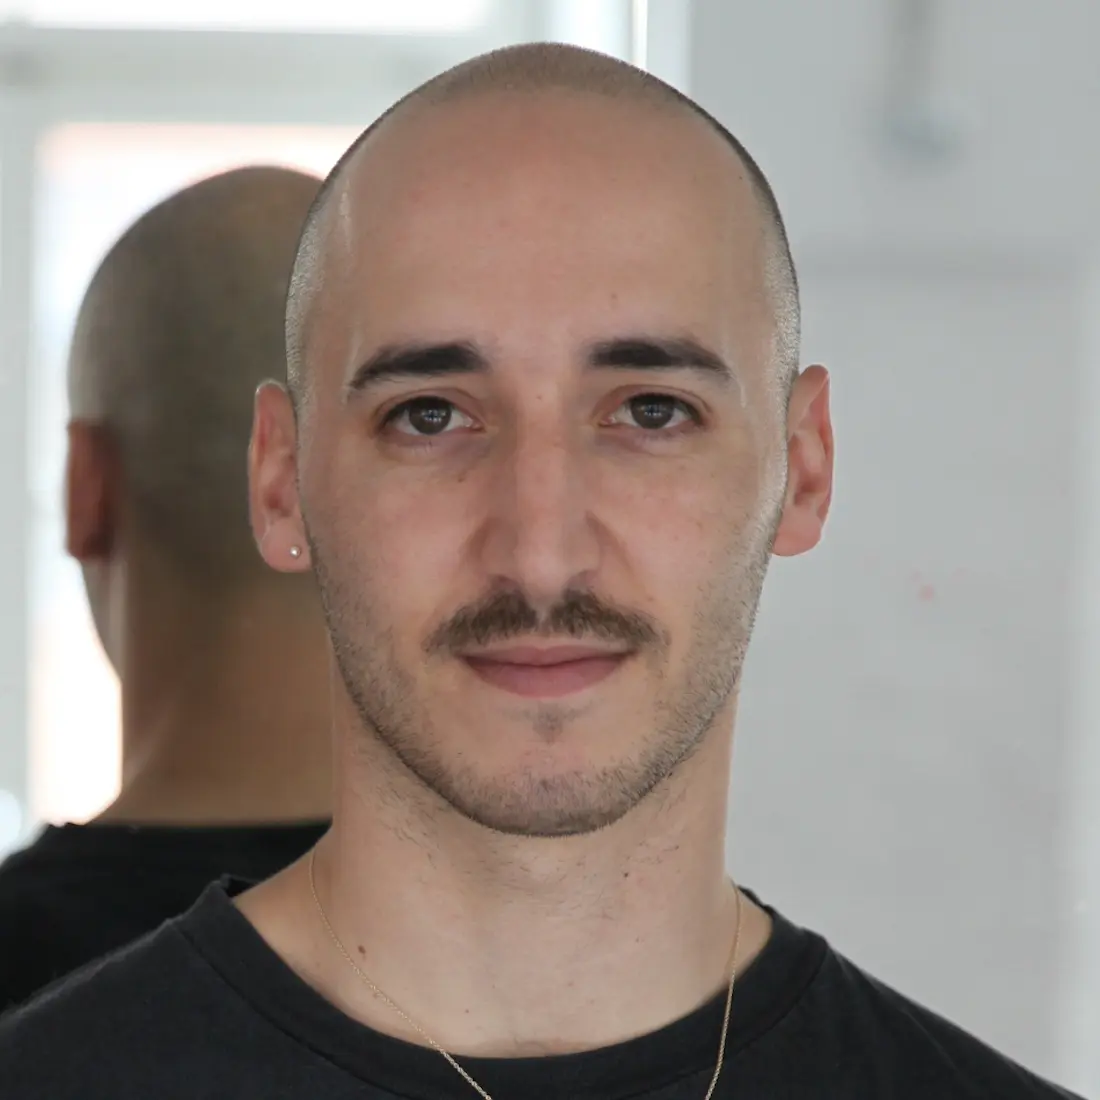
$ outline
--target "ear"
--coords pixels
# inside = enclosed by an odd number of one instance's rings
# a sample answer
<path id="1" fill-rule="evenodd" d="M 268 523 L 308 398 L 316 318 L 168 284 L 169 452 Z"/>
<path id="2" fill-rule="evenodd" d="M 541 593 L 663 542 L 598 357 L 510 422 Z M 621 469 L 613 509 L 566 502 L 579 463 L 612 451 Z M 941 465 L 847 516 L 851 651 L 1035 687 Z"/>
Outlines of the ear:
<path id="1" fill-rule="evenodd" d="M 72 420 L 68 425 L 68 448 L 65 485 L 66 551 L 83 566 L 109 558 L 115 543 L 119 516 L 118 497 L 118 465 L 116 451 L 108 431 L 103 425 L 84 420 Z"/>
<path id="2" fill-rule="evenodd" d="M 309 551 L 298 499 L 296 462 L 297 431 L 294 413 L 289 396 L 283 387 L 273 382 L 263 384 L 256 393 L 253 426 L 249 452 L 250 517 L 255 540 L 265 562 L 275 570 L 288 573 L 303 572 L 310 568 Z"/>
<path id="3" fill-rule="evenodd" d="M 803 371 L 795 382 L 790 399 L 788 413 L 788 480 L 783 512 L 772 551 L 779 556 L 794 556 L 812 549 L 820 540 L 832 497 L 834 458 L 834 445 L 829 402 L 829 375 L 823 366 L 812 366 Z"/>

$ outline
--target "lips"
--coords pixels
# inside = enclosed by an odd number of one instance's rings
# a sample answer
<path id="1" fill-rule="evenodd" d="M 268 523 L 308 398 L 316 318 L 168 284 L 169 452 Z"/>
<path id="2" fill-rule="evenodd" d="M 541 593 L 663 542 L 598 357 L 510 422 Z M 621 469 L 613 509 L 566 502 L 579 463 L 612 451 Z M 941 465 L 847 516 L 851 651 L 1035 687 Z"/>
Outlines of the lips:
<path id="1" fill-rule="evenodd" d="M 554 698 L 574 693 L 595 685 L 613 674 L 631 655 L 627 652 L 611 652 L 591 646 L 565 645 L 549 647 L 519 646 L 466 655 L 462 658 L 475 674 L 485 682 L 510 693 L 526 697 Z"/>

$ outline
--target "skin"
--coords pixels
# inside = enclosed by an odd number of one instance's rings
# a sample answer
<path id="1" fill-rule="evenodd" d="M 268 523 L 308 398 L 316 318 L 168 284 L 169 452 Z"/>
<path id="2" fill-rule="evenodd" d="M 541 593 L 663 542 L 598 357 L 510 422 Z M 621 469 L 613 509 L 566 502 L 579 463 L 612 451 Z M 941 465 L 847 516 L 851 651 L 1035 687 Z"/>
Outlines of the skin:
<path id="1" fill-rule="evenodd" d="M 120 679 L 122 735 L 121 783 L 118 795 L 96 818 L 96 822 L 159 825 L 237 825 L 325 819 L 331 807 L 331 760 L 326 739 L 329 723 L 329 671 L 323 627 L 318 616 L 289 611 L 261 591 L 239 590 L 211 605 L 208 594 L 181 575 L 134 522 L 112 447 L 98 426 L 80 422 L 70 425 L 67 540 L 69 551 L 84 567 L 86 583 L 94 599 L 98 635 Z"/>
<path id="2" fill-rule="evenodd" d="M 339 778 L 333 830 L 317 851 L 318 890 L 340 938 L 376 982 L 449 1050 L 488 1055 L 559 1052 L 601 1046 L 650 1031 L 691 1011 L 726 983 L 736 903 L 725 875 L 724 834 L 737 675 L 769 554 L 799 554 L 818 542 L 831 495 L 832 443 L 825 370 L 803 370 L 785 407 L 763 274 L 769 245 L 759 207 L 732 152 L 700 122 L 680 112 L 561 90 L 512 96 L 487 94 L 403 113 L 385 124 L 349 166 L 307 346 L 308 387 L 296 422 L 286 395 L 271 387 L 258 396 L 252 454 L 252 520 L 266 560 L 278 569 L 316 569 L 343 682 L 335 697 Z M 277 952 L 333 1002 L 371 1027 L 419 1041 L 351 972 L 320 928 L 302 864 L 241 899 L 241 908 Z M 380 350 L 456 343 L 476 349 L 479 369 L 355 384 Z M 565 691 L 569 673 L 516 668 L 535 651 L 580 643 L 596 655 L 572 671 L 588 685 Z M 659 370 L 638 342 L 693 340 L 727 369 L 695 369 L 678 352 Z M 743 898 L 742 967 L 768 938 L 768 917 Z M 592 366 L 594 346 L 630 338 L 635 344 L 616 366 Z M 576 591 L 591 597 L 587 620 L 557 613 Z"/>

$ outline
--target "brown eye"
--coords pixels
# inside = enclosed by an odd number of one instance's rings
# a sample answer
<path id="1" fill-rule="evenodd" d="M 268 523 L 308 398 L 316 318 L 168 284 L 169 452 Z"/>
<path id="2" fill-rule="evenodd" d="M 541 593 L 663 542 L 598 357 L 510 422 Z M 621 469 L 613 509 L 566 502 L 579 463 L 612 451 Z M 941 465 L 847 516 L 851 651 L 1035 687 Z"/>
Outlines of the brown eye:
<path id="1" fill-rule="evenodd" d="M 395 408 L 386 418 L 385 423 L 403 434 L 417 436 L 435 436 L 443 434 L 451 428 L 469 426 L 463 421 L 469 421 L 452 403 L 442 398 L 430 396 L 409 400 Z"/>
<path id="2" fill-rule="evenodd" d="M 698 422 L 698 416 L 685 402 L 668 394 L 654 393 L 645 393 L 633 397 L 624 402 L 609 421 L 616 426 L 639 428 L 649 432 L 659 432 L 665 429 L 682 427 L 685 423 Z"/>
<path id="3" fill-rule="evenodd" d="M 642 428 L 655 430 L 667 427 L 672 421 L 679 409 L 680 403 L 670 396 L 657 394 L 644 394 L 631 399 L 629 405 L 631 414 L 636 424 Z"/>

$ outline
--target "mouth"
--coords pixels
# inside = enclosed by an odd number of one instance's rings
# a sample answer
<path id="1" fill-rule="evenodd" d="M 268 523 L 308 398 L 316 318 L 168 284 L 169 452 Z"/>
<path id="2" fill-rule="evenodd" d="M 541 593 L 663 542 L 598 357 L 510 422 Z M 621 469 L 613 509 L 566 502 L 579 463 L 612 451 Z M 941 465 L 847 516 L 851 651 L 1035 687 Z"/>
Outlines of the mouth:
<path id="1" fill-rule="evenodd" d="M 577 645 L 561 645 L 548 647 L 520 646 L 466 654 L 461 656 L 469 668 L 486 683 L 516 695 L 531 698 L 556 698 L 579 692 L 606 679 L 633 655 L 630 651 L 611 651 L 597 647 Z"/>

